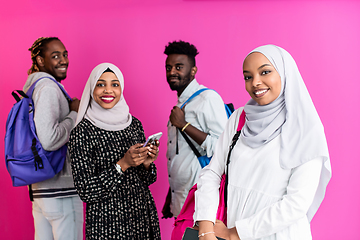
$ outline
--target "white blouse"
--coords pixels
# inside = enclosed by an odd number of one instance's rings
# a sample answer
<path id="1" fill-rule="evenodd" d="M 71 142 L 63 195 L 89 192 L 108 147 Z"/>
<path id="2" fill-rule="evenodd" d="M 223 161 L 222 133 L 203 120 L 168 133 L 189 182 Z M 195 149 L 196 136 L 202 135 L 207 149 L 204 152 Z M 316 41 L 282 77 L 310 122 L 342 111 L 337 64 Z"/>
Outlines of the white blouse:
<path id="1" fill-rule="evenodd" d="M 306 214 L 314 198 L 318 185 L 323 161 L 318 157 L 294 169 L 282 169 L 279 162 L 280 142 L 281 134 L 270 142 L 260 147 L 253 149 L 246 145 L 240 137 L 232 152 L 229 168 L 227 223 L 228 228 L 235 227 L 241 240 L 253 239 L 274 240 L 312 239 L 309 222 Z M 194 221 L 207 220 L 215 222 L 218 200 L 218 190 L 221 177 L 225 169 L 225 164 L 231 141 L 236 132 L 237 126 L 242 109 L 238 109 L 229 120 L 224 132 L 220 137 L 210 164 L 201 171 L 200 178 L 198 182 L 198 189 L 195 194 L 196 203 Z"/>

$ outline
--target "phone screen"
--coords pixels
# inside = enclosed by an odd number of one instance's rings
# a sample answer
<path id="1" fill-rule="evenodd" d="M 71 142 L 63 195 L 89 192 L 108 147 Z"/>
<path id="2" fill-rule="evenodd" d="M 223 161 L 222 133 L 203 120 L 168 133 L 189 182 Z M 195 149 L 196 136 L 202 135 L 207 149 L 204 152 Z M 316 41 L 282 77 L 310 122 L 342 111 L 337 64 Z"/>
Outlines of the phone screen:
<path id="1" fill-rule="evenodd" d="M 144 148 L 148 143 L 152 144 L 151 143 L 157 140 L 159 140 L 162 135 L 162 132 L 160 132 L 155 134 L 154 134 L 148 137 L 146 141 L 143 146 Z"/>

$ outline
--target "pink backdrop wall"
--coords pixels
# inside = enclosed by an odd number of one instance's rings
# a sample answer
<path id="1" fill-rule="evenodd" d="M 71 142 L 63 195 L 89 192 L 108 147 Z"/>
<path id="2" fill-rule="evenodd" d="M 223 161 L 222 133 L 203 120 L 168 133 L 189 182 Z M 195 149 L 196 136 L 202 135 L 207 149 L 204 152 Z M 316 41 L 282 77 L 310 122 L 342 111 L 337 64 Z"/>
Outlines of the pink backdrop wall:
<path id="1" fill-rule="evenodd" d="M 198 72 L 197 77 L 198 81 L 218 91 L 226 102 L 233 102 L 236 107 L 243 106 L 249 98 L 244 89 L 242 74 L 242 61 L 248 52 L 259 45 L 271 43 L 281 46 L 289 51 L 297 62 L 326 130 L 333 170 L 333 175 L 324 202 L 312 222 L 313 237 L 317 240 L 326 239 L 360 239 L 360 202 L 358 170 L 360 166 L 358 150 L 360 96 L 356 92 L 360 85 L 359 77 L 360 35 L 360 3 L 356 1 L 293 1 L 260 1 L 225 1 L 157 0 L 153 1 L 139 0 L 104 0 L 100 1 L 76 0 L 51 1 L 41 0 L 2 1 L 0 12 L 0 91 L 1 95 L 0 116 L 0 138 L 3 139 L 7 115 L 14 101 L 10 94 L 12 90 L 22 88 L 27 76 L 26 72 L 31 63 L 28 49 L 39 36 L 57 36 L 63 41 L 69 52 L 70 64 L 67 78 L 63 83 L 72 96 L 80 98 L 85 83 L 93 67 L 99 63 L 106 61 L 116 64 L 123 72 L 125 79 L 125 96 L 132 114 L 142 121 L 147 135 L 160 131 L 166 132 L 166 125 L 170 110 L 176 102 L 176 93 L 170 91 L 165 78 L 163 49 L 167 42 L 180 39 L 188 41 L 196 45 L 200 53 L 197 58 Z M 0 239 L 33 239 L 33 224 L 30 204 L 26 187 L 13 188 L 3 162 L 0 167 L 2 187 L 0 201 Z M 161 140 L 160 156 L 156 162 L 159 174 L 157 182 L 150 186 L 160 213 L 168 186 L 165 154 L 166 148 L 166 134 Z M 160 220 L 163 239 L 169 239 L 173 220 Z M 0 144 L 0 155 L 4 156 L 4 146 Z"/>

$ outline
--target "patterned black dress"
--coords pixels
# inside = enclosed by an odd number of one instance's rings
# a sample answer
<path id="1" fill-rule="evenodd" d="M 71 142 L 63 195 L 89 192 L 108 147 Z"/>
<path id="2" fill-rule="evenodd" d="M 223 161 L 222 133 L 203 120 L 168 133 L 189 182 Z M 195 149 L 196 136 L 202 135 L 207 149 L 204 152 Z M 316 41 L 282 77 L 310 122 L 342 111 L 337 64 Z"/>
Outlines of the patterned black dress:
<path id="1" fill-rule="evenodd" d="M 136 167 L 130 167 L 122 175 L 117 171 L 115 167 L 116 162 L 123 157 L 127 150 L 134 144 L 145 142 L 145 137 L 142 125 L 140 121 L 132 116 L 132 122 L 126 129 L 119 131 L 109 131 L 101 129 L 93 125 L 86 119 L 82 120 L 71 133 L 69 143 L 69 148 L 71 156 L 71 163 L 75 186 L 80 197 L 86 204 L 86 239 L 137 239 L 141 240 L 148 239 L 161 239 L 158 218 L 156 207 L 151 193 L 148 186 L 156 181 L 156 166 L 152 163 L 148 172 L 143 165 Z"/>

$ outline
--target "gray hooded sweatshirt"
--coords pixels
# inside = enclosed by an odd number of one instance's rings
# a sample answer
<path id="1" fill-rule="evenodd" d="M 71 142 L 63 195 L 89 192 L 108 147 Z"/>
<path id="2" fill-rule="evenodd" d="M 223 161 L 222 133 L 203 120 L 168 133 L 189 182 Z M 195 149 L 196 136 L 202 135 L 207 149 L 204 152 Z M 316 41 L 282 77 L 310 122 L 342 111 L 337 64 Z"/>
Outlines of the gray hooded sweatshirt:
<path id="1" fill-rule="evenodd" d="M 74 111 L 70 111 L 68 102 L 64 94 L 57 84 L 50 79 L 49 78 L 55 79 L 50 74 L 43 72 L 37 72 L 30 75 L 29 76 L 23 88 L 25 93 L 33 83 L 40 78 L 47 77 L 47 78 L 40 80 L 36 85 L 32 97 L 34 104 L 34 120 L 38 138 L 44 149 L 48 151 L 54 151 L 58 149 L 68 142 L 70 133 L 75 124 L 77 113 Z M 35 198 L 55 198 L 68 197 L 77 195 L 73 182 L 72 174 L 70 166 L 69 154 L 67 152 L 67 157 L 62 171 L 60 172 L 52 178 L 44 181 L 32 184 L 33 196 Z"/>

